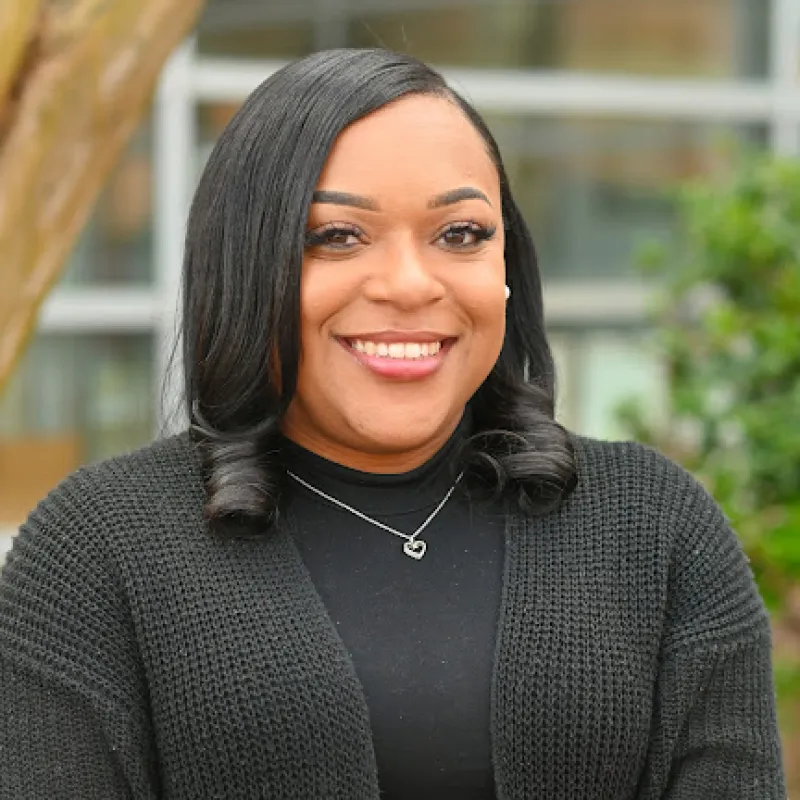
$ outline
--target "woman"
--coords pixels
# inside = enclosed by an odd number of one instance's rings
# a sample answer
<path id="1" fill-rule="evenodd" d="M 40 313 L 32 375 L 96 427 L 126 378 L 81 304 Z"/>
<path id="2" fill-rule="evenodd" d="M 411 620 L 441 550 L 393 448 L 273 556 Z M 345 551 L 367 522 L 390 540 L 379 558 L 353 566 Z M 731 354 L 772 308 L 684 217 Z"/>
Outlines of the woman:
<path id="1" fill-rule="evenodd" d="M 73 475 L 38 506 L 19 536 L 3 576 L 0 621 L 2 797 L 24 798 L 448 798 L 669 800 L 784 798 L 771 674 L 769 621 L 736 537 L 711 499 L 689 475 L 650 449 L 573 437 L 554 421 L 553 365 L 544 333 L 540 282 L 529 234 L 511 195 L 496 144 L 475 111 L 431 69 L 402 54 L 369 50 L 321 52 L 285 67 L 256 90 L 224 132 L 206 167 L 190 212 L 185 260 L 184 357 L 191 431 Z"/>

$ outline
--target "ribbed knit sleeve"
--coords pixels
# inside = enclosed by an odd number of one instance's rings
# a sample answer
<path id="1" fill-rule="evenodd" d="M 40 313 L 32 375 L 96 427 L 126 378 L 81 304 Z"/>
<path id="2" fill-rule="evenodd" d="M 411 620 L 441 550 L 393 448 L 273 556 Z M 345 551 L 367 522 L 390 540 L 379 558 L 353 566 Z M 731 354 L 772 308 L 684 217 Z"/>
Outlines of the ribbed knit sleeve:
<path id="1" fill-rule="evenodd" d="M 697 483 L 687 477 L 684 483 L 685 495 L 674 500 L 683 513 L 675 518 L 677 531 L 671 567 L 669 597 L 657 679 L 653 731 L 644 775 L 637 798 L 645 800 L 786 800 L 771 663 L 771 636 L 769 619 L 740 542 L 716 504 Z"/>
<path id="2" fill-rule="evenodd" d="M 112 524 L 113 505 L 103 500 L 102 489 L 87 470 L 71 477 L 38 506 L 17 536 L 0 580 L 0 799 L 60 798 L 75 799 L 156 798 L 156 770 L 142 669 L 125 600 L 104 540 Z"/>

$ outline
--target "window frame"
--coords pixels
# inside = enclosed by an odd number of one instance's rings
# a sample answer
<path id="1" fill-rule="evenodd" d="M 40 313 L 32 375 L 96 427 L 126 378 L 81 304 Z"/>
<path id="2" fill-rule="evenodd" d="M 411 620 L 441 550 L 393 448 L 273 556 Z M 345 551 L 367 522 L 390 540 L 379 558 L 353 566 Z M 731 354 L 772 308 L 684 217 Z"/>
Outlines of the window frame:
<path id="1" fill-rule="evenodd" d="M 198 56 L 195 37 L 190 37 L 173 54 L 161 74 L 153 112 L 154 230 L 153 240 L 154 282 L 150 287 L 56 289 L 44 304 L 39 323 L 39 331 L 152 331 L 157 337 L 157 355 L 153 363 L 155 386 L 165 386 L 165 396 L 170 402 L 180 395 L 180 363 L 169 360 L 176 342 L 185 223 L 196 179 L 196 155 L 200 144 L 196 113 L 200 104 L 217 101 L 241 101 L 268 75 L 281 67 L 284 62 L 223 59 Z M 441 69 L 447 80 L 483 111 L 519 115 L 616 115 L 631 119 L 674 119 L 736 123 L 766 124 L 774 152 L 800 156 L 800 0 L 774 0 L 771 10 L 770 70 L 766 80 L 669 79 L 627 75 L 589 74 L 565 71 Z M 545 284 L 545 308 L 550 324 L 583 326 L 616 322 L 641 323 L 645 318 L 652 291 L 633 280 Z M 157 429 L 178 429 L 185 422 L 177 416 L 169 423 L 156 413 Z"/>

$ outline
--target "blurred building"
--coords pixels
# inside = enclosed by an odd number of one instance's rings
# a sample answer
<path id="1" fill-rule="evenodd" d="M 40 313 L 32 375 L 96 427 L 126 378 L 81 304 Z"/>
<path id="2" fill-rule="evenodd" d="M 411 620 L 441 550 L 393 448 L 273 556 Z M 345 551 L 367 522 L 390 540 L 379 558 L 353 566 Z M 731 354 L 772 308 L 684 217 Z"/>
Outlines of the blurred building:
<path id="1" fill-rule="evenodd" d="M 184 221 L 195 180 L 213 141 L 244 97 L 283 61 L 324 47 L 380 45 L 405 50 L 441 67 L 452 83 L 483 111 L 501 146 L 511 179 L 538 245 L 545 282 L 548 324 L 560 369 L 560 415 L 567 426 L 592 435 L 617 437 L 614 406 L 629 395 L 642 396 L 657 414 L 665 401 L 662 369 L 647 340 L 647 286 L 635 275 L 633 254 L 638 243 L 671 237 L 675 221 L 668 190 L 687 178 L 725 167 L 720 145 L 729 140 L 796 153 L 800 150 L 800 96 L 796 77 L 800 47 L 800 0 L 299 0 L 210 0 L 195 37 L 177 52 L 166 69 L 151 112 L 114 173 L 58 287 L 42 312 L 38 335 L 0 405 L 0 529 L 11 530 L 54 483 L 79 464 L 138 446 L 157 434 L 175 397 L 177 383 L 165 379 L 174 329 Z"/>

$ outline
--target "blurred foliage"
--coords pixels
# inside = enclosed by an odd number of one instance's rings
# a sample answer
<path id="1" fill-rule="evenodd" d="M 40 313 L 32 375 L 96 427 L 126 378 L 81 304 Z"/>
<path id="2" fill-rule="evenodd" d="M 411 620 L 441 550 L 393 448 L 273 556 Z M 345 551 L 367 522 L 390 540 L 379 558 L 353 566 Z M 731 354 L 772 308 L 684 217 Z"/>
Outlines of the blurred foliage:
<path id="1" fill-rule="evenodd" d="M 662 285 L 654 312 L 660 354 L 666 357 L 669 380 L 669 423 L 654 426 L 646 410 L 632 401 L 620 409 L 623 423 L 634 438 L 651 444 L 683 464 L 701 480 L 723 508 L 741 537 L 765 600 L 772 611 L 790 612 L 790 596 L 800 583 L 800 162 L 769 155 L 739 152 L 724 175 L 688 184 L 678 192 L 679 235 L 670 247 L 650 246 L 640 254 L 641 270 Z"/>
<path id="2" fill-rule="evenodd" d="M 790 700 L 800 697 L 800 670 L 795 663 L 784 660 L 777 660 L 774 666 L 774 677 L 776 693 L 779 701 L 778 710 L 782 731 L 795 735 L 800 731 L 800 716 L 796 707 L 781 701 Z"/>

